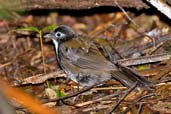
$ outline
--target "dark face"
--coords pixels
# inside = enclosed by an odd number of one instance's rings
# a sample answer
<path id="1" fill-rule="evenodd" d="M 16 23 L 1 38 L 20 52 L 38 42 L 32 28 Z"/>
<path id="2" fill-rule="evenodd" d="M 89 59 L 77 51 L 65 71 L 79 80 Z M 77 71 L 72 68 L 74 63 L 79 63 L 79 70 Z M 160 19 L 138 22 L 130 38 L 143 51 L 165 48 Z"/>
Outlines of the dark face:
<path id="1" fill-rule="evenodd" d="M 64 25 L 62 25 L 57 28 L 52 32 L 44 36 L 44 37 L 48 37 L 52 39 L 53 40 L 55 40 L 59 42 L 60 41 L 66 41 L 71 39 L 76 36 L 75 32 L 68 26 Z"/>

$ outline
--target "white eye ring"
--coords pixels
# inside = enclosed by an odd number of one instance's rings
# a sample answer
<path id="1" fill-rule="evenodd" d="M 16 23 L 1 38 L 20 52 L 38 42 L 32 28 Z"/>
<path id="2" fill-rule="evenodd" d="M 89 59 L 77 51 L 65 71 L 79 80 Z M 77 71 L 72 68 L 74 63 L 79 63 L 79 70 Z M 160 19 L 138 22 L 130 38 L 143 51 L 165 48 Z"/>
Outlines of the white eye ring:
<path id="1" fill-rule="evenodd" d="M 66 37 L 64 36 L 66 35 L 61 32 L 57 32 L 56 31 L 55 36 L 60 39 Z"/>

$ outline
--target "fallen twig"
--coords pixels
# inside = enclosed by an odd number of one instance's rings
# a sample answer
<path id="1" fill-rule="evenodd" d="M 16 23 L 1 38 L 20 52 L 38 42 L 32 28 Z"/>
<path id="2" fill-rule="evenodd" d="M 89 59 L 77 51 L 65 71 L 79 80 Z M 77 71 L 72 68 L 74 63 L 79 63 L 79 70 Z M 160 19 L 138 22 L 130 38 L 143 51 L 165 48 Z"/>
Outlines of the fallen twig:
<path id="1" fill-rule="evenodd" d="M 165 60 L 167 60 L 171 58 L 171 55 L 167 54 L 163 55 L 155 55 L 145 56 L 137 58 L 131 58 L 118 60 L 117 62 L 125 66 L 132 66 L 137 65 L 150 63 L 159 62 Z"/>
<path id="2" fill-rule="evenodd" d="M 108 114 L 112 114 L 112 112 L 116 110 L 116 109 L 119 105 L 124 99 L 124 97 L 125 99 L 127 95 L 136 88 L 137 84 L 137 82 L 133 84 L 132 87 L 129 88 L 125 93 L 124 95 L 123 93 L 123 95 L 119 100 L 113 107 L 111 111 L 110 110 Z"/>
<path id="3" fill-rule="evenodd" d="M 24 79 L 21 83 L 21 84 L 18 85 L 34 84 L 39 84 L 44 82 L 48 80 L 49 79 L 55 78 L 59 78 L 66 77 L 66 74 L 63 72 L 65 71 L 59 70 L 58 71 L 52 72 L 48 74 L 43 75 L 41 74 L 29 77 Z"/>
<path id="4" fill-rule="evenodd" d="M 49 99 L 45 101 L 42 102 L 45 103 L 57 101 L 64 100 L 69 98 L 74 97 L 87 91 L 91 89 L 96 86 L 98 85 L 94 85 L 86 88 L 84 88 L 77 92 L 73 94 L 71 94 L 67 96 L 62 97 L 53 99 Z"/>
<path id="5" fill-rule="evenodd" d="M 150 93 L 150 94 L 145 95 L 141 97 L 132 103 L 122 114 L 126 114 L 135 104 L 143 99 L 147 98 L 148 97 L 154 96 L 155 94 L 154 93 Z"/>
<path id="6" fill-rule="evenodd" d="M 107 99 L 111 99 L 110 98 L 118 96 L 120 94 L 111 94 L 113 95 L 108 95 L 94 100 L 88 101 L 82 103 L 76 104 L 77 107 L 81 107 L 87 105 L 88 105 L 102 101 Z"/>

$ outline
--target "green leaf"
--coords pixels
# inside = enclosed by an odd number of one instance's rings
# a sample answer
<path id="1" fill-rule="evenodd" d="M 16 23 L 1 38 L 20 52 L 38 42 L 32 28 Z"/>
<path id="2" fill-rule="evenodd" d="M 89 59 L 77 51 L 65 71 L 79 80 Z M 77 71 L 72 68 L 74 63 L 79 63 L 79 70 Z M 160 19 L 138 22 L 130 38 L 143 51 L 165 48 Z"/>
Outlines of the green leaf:
<path id="1" fill-rule="evenodd" d="M 0 12 L 0 19 L 4 19 L 8 20 L 16 18 L 17 17 L 13 14 L 16 13 L 14 11 L 10 11 L 5 9 L 1 9 Z"/>
<path id="2" fill-rule="evenodd" d="M 150 65 L 141 65 L 136 68 L 141 71 L 150 69 L 149 66 Z"/>
<path id="3" fill-rule="evenodd" d="M 57 27 L 57 25 L 48 25 L 50 26 L 46 26 L 41 30 L 46 31 L 52 31 L 56 29 Z"/>
<path id="4" fill-rule="evenodd" d="M 58 89 L 55 89 L 55 91 L 58 97 L 65 97 L 66 96 L 65 93 L 64 93 Z"/>
<path id="5" fill-rule="evenodd" d="M 32 31 L 39 32 L 40 30 L 36 27 L 32 26 L 28 26 L 30 27 L 19 28 L 15 30 L 28 31 Z"/>

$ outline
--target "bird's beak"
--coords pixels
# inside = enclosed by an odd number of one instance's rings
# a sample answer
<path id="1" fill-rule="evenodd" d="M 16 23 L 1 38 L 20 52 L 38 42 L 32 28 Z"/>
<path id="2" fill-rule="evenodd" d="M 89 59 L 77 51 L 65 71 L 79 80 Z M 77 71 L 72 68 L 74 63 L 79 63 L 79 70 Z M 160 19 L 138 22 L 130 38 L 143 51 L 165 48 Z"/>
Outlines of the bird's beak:
<path id="1" fill-rule="evenodd" d="M 54 37 L 52 33 L 47 33 L 49 34 L 46 34 L 42 37 L 44 38 L 48 38 L 53 39 L 53 37 Z"/>

